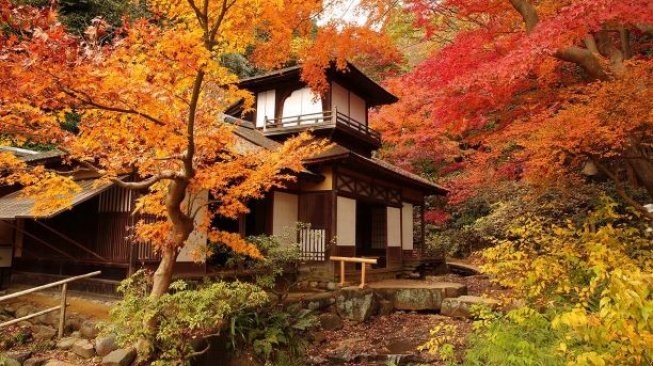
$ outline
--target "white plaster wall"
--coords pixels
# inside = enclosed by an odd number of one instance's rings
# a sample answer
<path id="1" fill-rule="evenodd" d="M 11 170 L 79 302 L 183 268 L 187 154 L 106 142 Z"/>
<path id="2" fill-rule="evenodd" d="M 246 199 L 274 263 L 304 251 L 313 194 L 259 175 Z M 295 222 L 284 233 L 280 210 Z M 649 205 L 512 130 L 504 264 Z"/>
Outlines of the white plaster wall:
<path id="1" fill-rule="evenodd" d="M 413 250 L 414 236 L 413 205 L 409 203 L 403 203 L 402 208 L 402 246 L 404 250 Z"/>
<path id="2" fill-rule="evenodd" d="M 337 198 L 337 223 L 336 244 L 339 246 L 355 246 L 356 236 L 356 200 L 339 196 Z"/>
<path id="3" fill-rule="evenodd" d="M 401 209 L 394 207 L 387 207 L 387 239 L 388 247 L 401 247 L 401 243 L 402 239 L 401 234 L 402 225 L 401 218 Z"/>
<path id="4" fill-rule="evenodd" d="M 358 122 L 362 124 L 366 124 L 366 106 L 365 101 L 354 93 L 350 93 L 350 117 Z"/>
<path id="5" fill-rule="evenodd" d="M 256 117 L 256 127 L 264 127 L 266 115 L 269 119 L 273 119 L 275 116 L 275 90 L 267 90 L 269 91 L 259 92 L 257 96 Z"/>
<path id="6" fill-rule="evenodd" d="M 349 115 L 349 92 L 347 89 L 335 82 L 332 82 L 332 106 L 338 109 L 337 111 L 346 115 Z"/>
<path id="7" fill-rule="evenodd" d="M 280 237 L 289 243 L 295 241 L 290 237 L 298 221 L 298 195 L 288 193 L 275 191 L 273 194 L 273 206 L 272 229 L 272 235 Z"/>
<path id="8" fill-rule="evenodd" d="M 322 112 L 322 102 L 320 97 L 314 95 L 310 88 L 306 87 L 292 92 L 292 94 L 284 101 L 283 114 L 282 112 L 283 117 L 292 117 L 318 113 Z M 308 119 L 300 123 L 307 124 L 314 123 L 315 119 Z M 288 122 L 294 124 L 294 122 Z"/>
<path id="9" fill-rule="evenodd" d="M 177 258 L 177 262 L 193 262 L 202 261 L 206 258 L 196 256 L 199 253 L 206 253 L 207 237 L 207 232 L 195 229 L 190 235 L 185 245 L 181 250 Z M 205 191 L 197 194 L 193 201 L 193 212 L 197 206 L 198 207 L 202 206 L 195 219 L 195 225 L 197 226 L 201 225 L 206 218 L 207 213 L 208 191 Z"/>

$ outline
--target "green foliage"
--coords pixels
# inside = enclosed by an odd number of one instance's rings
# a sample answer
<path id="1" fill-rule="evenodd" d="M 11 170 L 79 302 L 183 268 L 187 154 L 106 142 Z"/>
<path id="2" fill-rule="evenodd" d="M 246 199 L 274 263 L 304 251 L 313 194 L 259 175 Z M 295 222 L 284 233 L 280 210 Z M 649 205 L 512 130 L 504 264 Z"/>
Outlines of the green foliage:
<path id="1" fill-rule="evenodd" d="M 571 219 L 558 218 L 557 222 L 550 217 L 526 215 L 516 222 L 503 239 L 497 239 L 497 245 L 483 252 L 486 263 L 482 268 L 500 285 L 511 288 L 515 297 L 532 308 L 555 308 L 557 312 L 532 328 L 532 333 L 542 330 L 547 334 L 559 334 L 557 347 L 563 351 L 562 362 L 567 365 L 640 365 L 653 363 L 653 295 L 653 241 L 647 230 L 649 224 L 640 220 L 636 215 L 624 210 L 610 198 L 603 197 L 600 204 L 580 224 Z M 514 320 L 502 323 L 494 331 L 515 333 Z M 478 337 L 486 337 L 496 346 L 505 340 L 483 333 Z M 545 338 L 533 344 L 538 347 L 549 344 Z M 515 360 L 529 359 L 530 355 L 525 353 Z"/>
<path id="2" fill-rule="evenodd" d="M 298 244 L 283 244 L 279 238 L 271 236 L 258 236 L 247 239 L 257 247 L 266 260 L 254 262 L 253 268 L 258 272 L 255 276 L 256 284 L 268 290 L 276 295 L 278 301 L 283 301 L 286 297 L 289 290 L 297 284 L 299 267 L 301 263 L 301 251 Z"/>
<path id="3" fill-rule="evenodd" d="M 308 344 L 305 332 L 317 325 L 317 318 L 310 310 L 302 309 L 289 309 L 273 308 L 262 311 L 256 311 L 240 314 L 232 318 L 230 328 L 232 350 L 242 349 L 241 345 L 251 346 L 258 358 L 266 363 L 270 362 L 292 364 L 301 359 Z"/>
<path id="4" fill-rule="evenodd" d="M 255 285 L 237 282 L 232 283 L 220 282 L 203 284 L 193 288 L 183 281 L 177 281 L 171 285 L 171 292 L 155 299 L 148 296 L 149 277 L 144 271 L 140 271 L 121 283 L 119 290 L 123 295 L 123 300 L 114 306 L 110 312 L 111 322 L 104 325 L 103 332 L 116 334 L 120 344 L 136 344 L 147 345 L 140 350 L 145 358 L 153 360 L 153 365 L 188 365 L 191 357 L 198 352 L 193 346 L 201 343 L 205 338 L 219 334 L 229 323 L 229 318 L 245 311 L 250 311 L 267 303 L 268 298 L 265 292 Z"/>
<path id="5" fill-rule="evenodd" d="M 510 311 L 505 315 L 496 315 L 488 319 L 484 319 L 477 323 L 480 329 L 469 338 L 464 364 L 466 366 L 561 366 L 567 364 L 557 348 L 563 337 L 563 333 L 551 328 L 551 315 L 544 315 L 527 308 Z"/>
<path id="6" fill-rule="evenodd" d="M 147 7 L 147 2 L 143 0 L 58 0 L 59 18 L 66 28 L 73 33 L 79 34 L 83 34 L 85 29 L 92 24 L 92 20 L 97 17 L 101 17 L 112 26 L 117 27 L 121 26 L 125 16 L 133 20 L 145 17 L 151 17 Z M 51 0 L 15 0 L 16 3 L 42 7 L 50 6 Z"/>
<path id="7" fill-rule="evenodd" d="M 265 260 L 254 260 L 246 256 L 240 255 L 218 244 L 210 244 L 210 251 L 221 253 L 229 257 L 225 266 L 243 270 L 247 269 L 253 271 L 255 283 L 276 296 L 277 303 L 286 299 L 288 292 L 298 283 L 298 270 L 301 263 L 301 251 L 296 241 L 297 233 L 294 229 L 279 236 L 270 236 L 262 235 L 249 237 L 245 240 L 257 247 Z"/>
<path id="8" fill-rule="evenodd" d="M 453 363 L 456 357 L 455 350 L 455 346 L 462 344 L 462 340 L 460 336 L 458 336 L 458 327 L 453 324 L 448 324 L 441 322 L 430 330 L 430 338 L 426 343 L 418 347 L 420 351 L 425 350 L 434 355 L 438 356 L 443 361 L 449 364 Z"/>

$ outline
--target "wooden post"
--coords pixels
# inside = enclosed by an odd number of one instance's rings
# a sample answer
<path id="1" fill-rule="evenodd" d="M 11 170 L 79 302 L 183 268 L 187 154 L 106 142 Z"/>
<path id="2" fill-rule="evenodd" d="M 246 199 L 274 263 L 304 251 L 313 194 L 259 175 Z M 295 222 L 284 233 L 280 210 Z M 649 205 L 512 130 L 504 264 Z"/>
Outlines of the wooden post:
<path id="1" fill-rule="evenodd" d="M 66 311 L 67 289 L 67 282 L 62 285 L 61 299 L 60 310 L 60 315 L 58 331 L 58 338 L 62 338 L 64 334 L 65 321 Z"/>
<path id="2" fill-rule="evenodd" d="M 364 289 L 366 286 L 366 281 L 365 283 L 366 275 L 366 268 L 367 264 L 365 263 L 361 263 L 361 282 L 359 288 Z"/>
<path id="3" fill-rule="evenodd" d="M 335 125 L 336 125 L 337 121 L 337 108 L 335 105 L 333 108 L 331 119 L 332 117 L 332 124 Z"/>
<path id="4" fill-rule="evenodd" d="M 340 287 L 344 287 L 345 283 L 345 261 L 340 261 Z"/>

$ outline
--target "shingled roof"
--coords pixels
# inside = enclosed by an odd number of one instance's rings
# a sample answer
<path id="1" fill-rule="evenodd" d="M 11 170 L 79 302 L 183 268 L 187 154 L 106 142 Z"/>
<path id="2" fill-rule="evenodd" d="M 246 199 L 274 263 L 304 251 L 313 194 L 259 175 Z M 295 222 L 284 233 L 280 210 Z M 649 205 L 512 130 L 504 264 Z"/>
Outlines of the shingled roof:
<path id="1" fill-rule="evenodd" d="M 446 195 L 449 191 L 447 189 L 427 179 L 398 167 L 383 160 L 371 157 L 367 157 L 357 153 L 340 145 L 334 145 L 329 149 L 314 157 L 305 161 L 308 166 L 327 162 L 347 159 L 358 163 L 369 169 L 393 176 L 407 183 L 419 186 L 427 189 L 434 194 Z"/>

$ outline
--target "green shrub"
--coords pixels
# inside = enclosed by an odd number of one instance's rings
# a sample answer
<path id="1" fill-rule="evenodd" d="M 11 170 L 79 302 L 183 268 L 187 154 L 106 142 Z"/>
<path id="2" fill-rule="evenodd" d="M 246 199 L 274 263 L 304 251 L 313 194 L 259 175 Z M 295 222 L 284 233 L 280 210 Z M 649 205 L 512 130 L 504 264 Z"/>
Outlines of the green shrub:
<path id="1" fill-rule="evenodd" d="M 206 338 L 219 335 L 228 326 L 230 317 L 260 307 L 268 302 L 268 295 L 257 286 L 239 282 L 228 283 L 224 282 L 206 283 L 191 289 L 187 283 L 179 280 L 171 285 L 171 292 L 157 299 L 148 297 L 149 277 L 144 271 L 140 271 L 121 283 L 119 290 L 123 295 L 123 300 L 114 306 L 110 313 L 111 322 L 104 325 L 103 332 L 116 334 L 118 343 L 123 345 L 140 344 L 139 351 L 143 357 L 153 361 L 152 365 L 188 365 L 192 357 L 206 349 L 200 350 L 193 348 L 205 343 Z"/>
<path id="2" fill-rule="evenodd" d="M 527 308 L 514 310 L 505 315 L 483 321 L 482 329 L 472 334 L 468 340 L 468 347 L 465 354 L 464 366 L 561 366 L 566 365 L 566 361 L 557 348 L 564 338 L 561 332 L 552 329 L 550 315 L 544 315 Z"/>
<path id="3" fill-rule="evenodd" d="M 276 364 L 295 364 L 302 359 L 305 350 L 308 345 L 306 332 L 317 325 L 317 318 L 310 310 L 302 309 L 290 309 L 274 308 L 240 314 L 232 318 L 230 326 L 231 348 L 235 351 L 249 346 L 253 349 L 257 357 L 267 364 L 272 361 Z"/>

